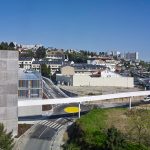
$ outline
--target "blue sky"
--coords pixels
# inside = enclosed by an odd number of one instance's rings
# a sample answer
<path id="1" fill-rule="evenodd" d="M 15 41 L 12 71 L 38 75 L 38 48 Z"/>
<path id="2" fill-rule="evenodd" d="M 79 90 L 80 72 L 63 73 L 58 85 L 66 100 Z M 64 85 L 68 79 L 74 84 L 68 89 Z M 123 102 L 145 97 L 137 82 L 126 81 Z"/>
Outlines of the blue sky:
<path id="1" fill-rule="evenodd" d="M 69 48 L 90 50 L 99 51 L 118 50 L 122 52 L 135 51 L 139 51 L 140 55 L 140 58 L 150 61 L 150 0 L 0 0 L 1 7 L 0 12 L 0 41 L 15 41 L 19 43 L 26 44 L 42 44 L 46 46 L 50 46 L 67 49 Z"/>

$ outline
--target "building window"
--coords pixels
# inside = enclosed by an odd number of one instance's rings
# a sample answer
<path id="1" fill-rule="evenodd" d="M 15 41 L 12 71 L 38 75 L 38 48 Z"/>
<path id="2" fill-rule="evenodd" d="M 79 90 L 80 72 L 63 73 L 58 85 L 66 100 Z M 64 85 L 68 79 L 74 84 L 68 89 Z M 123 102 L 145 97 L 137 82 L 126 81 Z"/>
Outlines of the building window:
<path id="1" fill-rule="evenodd" d="M 28 88 L 28 81 L 26 80 L 19 80 L 19 88 L 24 88 L 22 87 L 27 88 Z"/>
<path id="2" fill-rule="evenodd" d="M 33 98 L 38 98 L 40 95 L 40 90 L 38 89 L 31 89 L 30 92 L 30 97 Z"/>
<path id="3" fill-rule="evenodd" d="M 18 90 L 18 97 L 21 98 L 28 98 L 28 90 Z"/>
<path id="4" fill-rule="evenodd" d="M 30 83 L 30 87 L 33 88 L 40 88 L 41 87 L 40 82 L 39 80 L 31 80 Z"/>

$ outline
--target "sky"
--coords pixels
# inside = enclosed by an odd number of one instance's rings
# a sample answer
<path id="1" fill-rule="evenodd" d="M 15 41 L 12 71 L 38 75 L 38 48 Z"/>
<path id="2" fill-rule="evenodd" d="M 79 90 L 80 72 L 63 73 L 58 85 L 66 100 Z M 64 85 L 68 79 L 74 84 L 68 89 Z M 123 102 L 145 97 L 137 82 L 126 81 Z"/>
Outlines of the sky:
<path id="1" fill-rule="evenodd" d="M 0 41 L 11 41 L 23 44 L 42 44 L 45 46 L 68 49 L 73 49 L 95 51 L 108 51 L 117 50 L 123 52 L 138 51 L 140 58 L 145 60 L 150 61 L 150 0 L 0 0 Z"/>

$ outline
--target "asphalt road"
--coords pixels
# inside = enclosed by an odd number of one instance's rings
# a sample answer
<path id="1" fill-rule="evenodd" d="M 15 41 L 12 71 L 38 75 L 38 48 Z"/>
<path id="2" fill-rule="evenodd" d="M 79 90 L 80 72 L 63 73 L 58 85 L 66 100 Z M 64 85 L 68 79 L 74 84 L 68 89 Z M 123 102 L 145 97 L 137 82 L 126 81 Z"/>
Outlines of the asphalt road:
<path id="1" fill-rule="evenodd" d="M 36 124 L 34 126 L 23 138 L 19 141 L 17 146 L 17 150 L 49 150 L 50 148 L 50 143 L 56 133 L 67 123 L 72 122 L 72 119 L 78 117 L 78 113 L 69 114 L 64 111 L 65 108 L 69 106 L 79 106 L 76 104 L 67 104 L 63 105 L 56 105 L 56 106 L 52 115 L 42 120 Z M 81 114 L 86 113 L 89 109 L 87 106 L 83 105 L 81 105 Z"/>
<path id="2" fill-rule="evenodd" d="M 45 84 L 44 85 L 44 89 L 45 93 L 50 97 L 48 98 L 62 98 L 69 97 L 67 95 L 56 86 L 53 84 L 51 80 L 44 77 L 43 79 Z"/>

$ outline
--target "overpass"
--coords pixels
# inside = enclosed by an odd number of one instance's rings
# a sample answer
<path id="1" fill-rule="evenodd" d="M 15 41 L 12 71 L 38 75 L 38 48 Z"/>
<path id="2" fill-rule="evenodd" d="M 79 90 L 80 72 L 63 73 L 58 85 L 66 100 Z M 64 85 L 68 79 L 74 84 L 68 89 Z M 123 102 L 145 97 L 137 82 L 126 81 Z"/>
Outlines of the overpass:
<path id="1" fill-rule="evenodd" d="M 63 98 L 49 99 L 45 99 L 37 100 L 33 99 L 29 100 L 27 98 L 27 100 L 25 99 L 21 101 L 18 101 L 18 107 L 31 106 L 45 105 L 54 104 L 61 104 L 74 103 L 78 103 L 79 105 L 79 111 L 80 109 L 80 104 L 84 102 L 99 101 L 115 99 L 122 98 L 129 98 L 129 107 L 131 110 L 131 105 L 132 97 L 143 96 L 150 95 L 150 91 L 138 91 L 136 92 L 131 92 L 119 93 L 103 95 L 91 96 L 76 97 L 72 98 L 71 97 L 67 98 Z M 80 110 L 79 112 L 79 118 L 80 116 Z"/>

